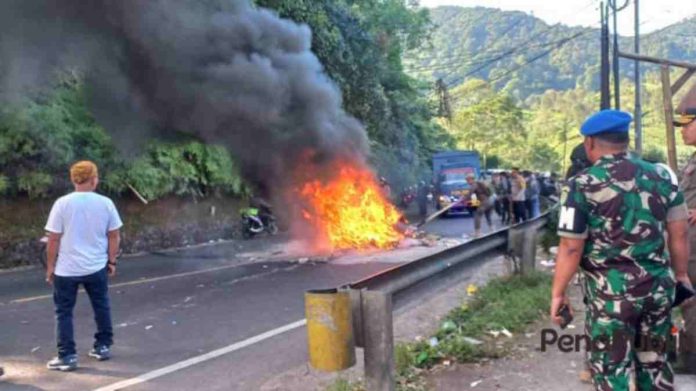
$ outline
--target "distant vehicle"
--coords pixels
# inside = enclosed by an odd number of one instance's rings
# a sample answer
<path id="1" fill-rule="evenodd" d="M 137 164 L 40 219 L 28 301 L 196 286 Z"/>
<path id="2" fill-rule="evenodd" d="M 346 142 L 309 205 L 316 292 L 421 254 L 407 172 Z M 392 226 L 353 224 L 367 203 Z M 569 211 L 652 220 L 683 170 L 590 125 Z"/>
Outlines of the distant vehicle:
<path id="1" fill-rule="evenodd" d="M 436 153 L 433 157 L 433 173 L 435 180 L 435 205 L 438 210 L 447 207 L 453 203 L 458 203 L 445 214 L 451 214 L 467 212 L 471 214 L 476 210 L 478 203 L 470 198 L 470 189 L 466 179 L 468 175 L 473 174 L 478 179 L 481 173 L 481 167 L 479 154 L 475 151 L 447 151 Z"/>

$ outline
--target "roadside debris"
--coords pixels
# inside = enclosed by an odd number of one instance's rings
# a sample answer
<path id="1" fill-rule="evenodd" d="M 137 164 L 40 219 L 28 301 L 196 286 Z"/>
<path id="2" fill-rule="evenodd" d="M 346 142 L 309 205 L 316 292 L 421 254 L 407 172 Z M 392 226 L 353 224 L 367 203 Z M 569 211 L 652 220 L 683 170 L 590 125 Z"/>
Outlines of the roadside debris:
<path id="1" fill-rule="evenodd" d="M 442 324 L 441 329 L 444 331 L 453 331 L 457 328 L 456 324 L 452 321 L 451 320 L 447 320 Z"/>
<path id="2" fill-rule="evenodd" d="M 428 343 L 431 347 L 435 347 L 439 345 L 439 341 L 437 337 L 433 337 L 429 339 Z"/>
<path id="3" fill-rule="evenodd" d="M 483 341 L 469 337 L 462 337 L 463 341 L 471 345 L 480 345 L 484 343 Z"/>

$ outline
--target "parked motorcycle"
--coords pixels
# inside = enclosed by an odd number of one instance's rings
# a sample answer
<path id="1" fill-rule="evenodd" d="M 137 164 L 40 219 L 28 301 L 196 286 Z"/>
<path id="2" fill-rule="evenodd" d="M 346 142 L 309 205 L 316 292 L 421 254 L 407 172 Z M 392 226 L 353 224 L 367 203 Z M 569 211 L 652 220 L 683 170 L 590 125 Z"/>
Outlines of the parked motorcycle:
<path id="1" fill-rule="evenodd" d="M 242 235 L 246 240 L 256 235 L 266 232 L 271 235 L 275 235 L 278 233 L 278 229 L 275 217 L 270 213 L 260 213 L 259 209 L 255 208 L 248 208 L 240 210 L 241 218 L 241 227 Z"/>

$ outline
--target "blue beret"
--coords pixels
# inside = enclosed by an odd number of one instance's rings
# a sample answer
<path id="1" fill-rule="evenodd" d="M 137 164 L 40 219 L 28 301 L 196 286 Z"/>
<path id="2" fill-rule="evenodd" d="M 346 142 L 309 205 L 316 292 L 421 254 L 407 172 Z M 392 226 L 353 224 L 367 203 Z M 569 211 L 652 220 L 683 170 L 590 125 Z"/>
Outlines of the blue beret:
<path id="1" fill-rule="evenodd" d="M 607 109 L 594 114 L 585 120 L 581 127 L 581 134 L 584 136 L 592 136 L 607 133 L 627 133 L 629 129 L 629 125 L 632 120 L 632 116 L 625 112 L 617 110 Z"/>

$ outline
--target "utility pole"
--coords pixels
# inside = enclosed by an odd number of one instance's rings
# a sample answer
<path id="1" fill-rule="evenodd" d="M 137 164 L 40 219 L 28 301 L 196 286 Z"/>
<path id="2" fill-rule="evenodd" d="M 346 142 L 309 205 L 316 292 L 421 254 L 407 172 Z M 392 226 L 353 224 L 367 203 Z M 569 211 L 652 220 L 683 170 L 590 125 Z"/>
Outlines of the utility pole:
<path id="1" fill-rule="evenodd" d="M 600 69 L 600 91 L 601 93 L 600 108 L 602 110 L 611 108 L 610 98 L 609 73 L 610 68 L 609 65 L 608 51 L 609 47 L 608 26 L 608 6 L 605 7 L 604 2 L 600 2 L 601 26 L 601 46 Z"/>
<path id="2" fill-rule="evenodd" d="M 634 63 L 635 105 L 634 113 L 635 133 L 635 150 L 640 156 L 642 153 L 642 117 L 641 94 L 641 85 L 640 62 L 636 59 Z M 634 18 L 634 31 L 635 35 L 634 40 L 634 51 L 636 55 L 640 54 L 639 13 L 639 0 L 634 0 L 635 9 Z"/>
<path id="3" fill-rule="evenodd" d="M 562 173 L 566 173 L 567 149 L 568 139 L 567 135 L 568 131 L 568 122 L 567 117 L 564 121 L 563 128 L 563 144 L 564 142 L 563 151 L 563 158 L 562 169 Z"/>
<path id="4" fill-rule="evenodd" d="M 436 90 L 438 95 L 439 101 L 439 106 L 438 115 L 441 117 L 445 117 L 450 123 L 452 120 L 452 110 L 448 88 L 441 78 L 436 81 Z"/>
<path id="5" fill-rule="evenodd" d="M 618 18 L 618 12 L 622 10 L 628 6 L 628 0 L 626 0 L 623 6 L 617 7 L 616 2 L 619 0 L 609 0 L 609 3 L 612 9 L 613 15 L 613 47 L 612 60 L 614 80 L 614 108 L 620 111 L 620 80 L 619 55 L 617 18 Z"/>

